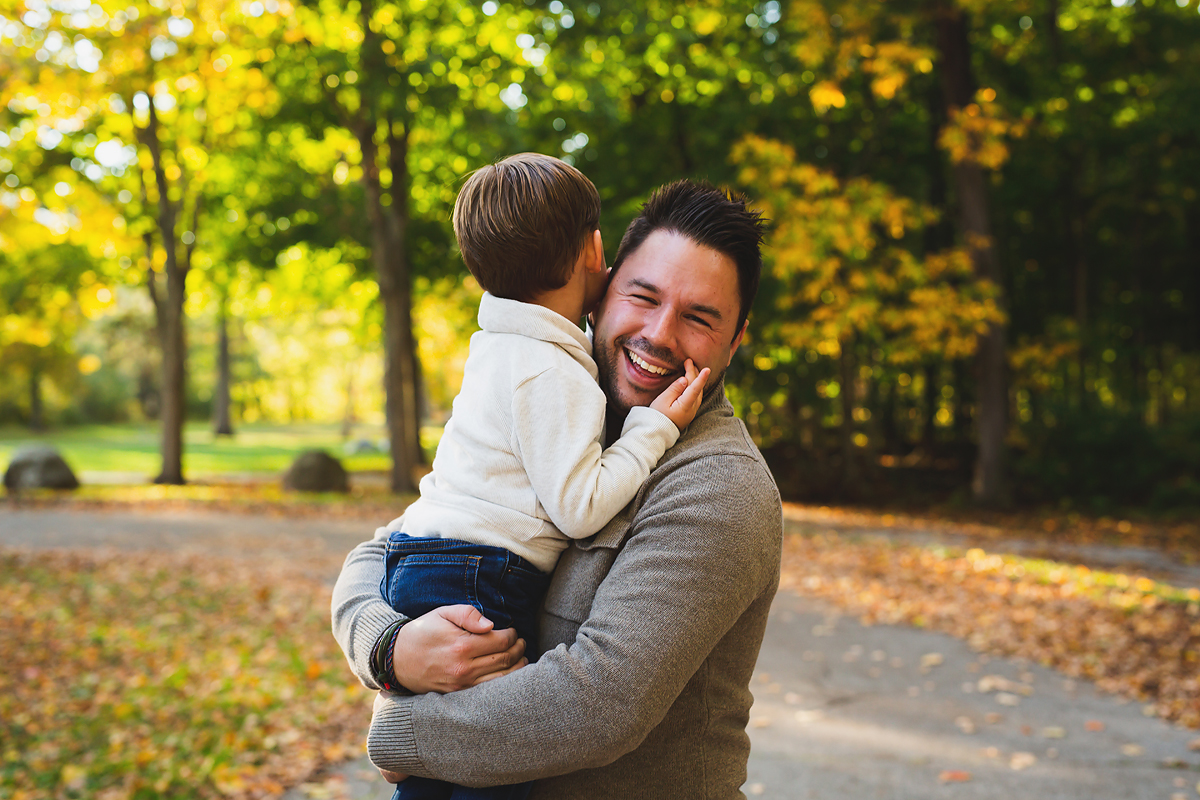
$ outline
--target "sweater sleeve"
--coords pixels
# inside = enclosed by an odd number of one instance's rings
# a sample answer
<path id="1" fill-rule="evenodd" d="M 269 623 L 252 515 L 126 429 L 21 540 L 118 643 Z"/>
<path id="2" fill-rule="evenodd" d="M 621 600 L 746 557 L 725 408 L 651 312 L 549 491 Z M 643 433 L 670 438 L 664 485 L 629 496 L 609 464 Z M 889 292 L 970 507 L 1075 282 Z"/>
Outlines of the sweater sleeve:
<path id="1" fill-rule="evenodd" d="M 411 697 L 381 696 L 368 738 L 370 759 L 380 768 L 478 786 L 505 784 L 552 776 L 607 764 L 636 748 L 661 721 L 693 675 L 752 603 L 777 585 L 782 514 L 773 481 L 758 462 L 738 456 L 702 458 L 674 470 L 655 487 L 636 518 L 631 533 L 601 585 L 574 642 L 545 653 L 539 661 L 505 677 L 457 693 Z"/>
<path id="2" fill-rule="evenodd" d="M 391 526 L 377 529 L 375 537 L 355 547 L 348 555 L 334 587 L 331 601 L 332 633 L 342 649 L 353 672 L 366 687 L 380 689 L 372 676 L 371 657 L 374 644 L 389 625 L 405 617 L 392 609 L 382 596 L 380 586 L 385 574 L 385 560 L 386 544 Z"/>
<path id="3" fill-rule="evenodd" d="M 523 382 L 513 394 L 513 445 L 540 505 L 557 529 L 570 538 L 587 538 L 601 529 L 631 501 L 663 454 L 677 441 L 680 431 L 663 413 L 641 406 L 630 411 L 619 439 L 607 449 L 600 448 L 606 401 L 601 389 L 581 370 L 552 367 Z"/>

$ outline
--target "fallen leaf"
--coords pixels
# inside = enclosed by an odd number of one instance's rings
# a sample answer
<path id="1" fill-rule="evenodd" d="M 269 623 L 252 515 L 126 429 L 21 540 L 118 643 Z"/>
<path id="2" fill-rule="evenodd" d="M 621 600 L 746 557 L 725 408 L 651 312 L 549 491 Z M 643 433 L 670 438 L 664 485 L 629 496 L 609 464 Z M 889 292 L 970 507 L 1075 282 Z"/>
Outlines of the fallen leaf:
<path id="1" fill-rule="evenodd" d="M 1193 627 L 1200 612 L 1200 589 L 1196 593 L 1140 576 L 1089 569 L 1083 566 L 973 549 L 963 550 L 844 537 L 814 522 L 814 531 L 786 536 L 781 585 L 834 603 L 868 624 L 909 624 L 958 636 L 983 655 L 1015 656 L 1059 670 L 1073 681 L 1091 681 L 1099 689 L 1155 706 L 1155 715 L 1186 726 L 1200 727 L 1200 694 L 1195 683 L 1195 649 Z M 1030 681 L 994 680 L 977 683 L 979 690 L 1029 697 L 1035 692 Z M 796 513 L 815 515 L 843 525 L 860 511 L 796 509 Z M 1179 534 L 1195 538 L 1196 525 Z M 1033 670 L 1025 669 L 1021 677 L 1031 679 Z M 1073 523 L 1059 529 L 1075 531 Z"/>
<path id="2" fill-rule="evenodd" d="M 1196 738 L 1188 743 L 1188 749 L 1192 751 L 1200 751 L 1200 738 Z"/>
<path id="3" fill-rule="evenodd" d="M 955 719 L 955 723 L 962 733 L 967 734 L 974 734 L 976 731 L 976 727 L 973 721 L 968 717 L 964 716 L 960 716 Z"/>
<path id="4" fill-rule="evenodd" d="M 1013 707 L 1020 705 L 1020 696 L 1006 692 L 998 692 L 995 697 L 996 702 L 1002 705 Z"/>
<path id="5" fill-rule="evenodd" d="M 1034 754 L 1027 752 L 1014 752 L 1010 759 L 1010 768 L 1016 771 L 1020 771 L 1032 766 L 1037 763 L 1037 758 Z"/>
<path id="6" fill-rule="evenodd" d="M 944 658 L 943 654 L 936 652 L 932 652 L 922 655 L 920 662 L 921 666 L 928 668 L 939 666 L 944 663 Z"/>
<path id="7" fill-rule="evenodd" d="M 756 796 L 764 794 L 765 790 L 765 784 L 758 782 L 747 785 L 747 790 L 748 794 Z"/>
<path id="8" fill-rule="evenodd" d="M 1137 757 L 1144 754 L 1144 747 L 1139 744 L 1133 743 L 1128 743 L 1121 746 L 1121 750 L 1122 754 L 1128 757 Z"/>
<path id="9" fill-rule="evenodd" d="M 1057 726 L 1051 726 L 1043 729 L 1042 734 L 1043 738 L 1056 739 L 1061 739 L 1066 737 L 1066 731 L 1063 727 Z"/>
<path id="10" fill-rule="evenodd" d="M 751 727 L 760 729 L 768 727 L 772 724 L 772 720 L 768 717 L 758 717 L 751 719 Z"/>
<path id="11" fill-rule="evenodd" d="M 942 770 L 939 775 L 939 781 L 945 783 L 966 782 L 972 780 L 972 772 L 961 770 Z"/>
<path id="12" fill-rule="evenodd" d="M 1085 730 L 1092 732 L 1101 732 L 1105 730 L 1106 726 L 1103 721 L 1095 720 L 1089 720 L 1085 722 Z"/>

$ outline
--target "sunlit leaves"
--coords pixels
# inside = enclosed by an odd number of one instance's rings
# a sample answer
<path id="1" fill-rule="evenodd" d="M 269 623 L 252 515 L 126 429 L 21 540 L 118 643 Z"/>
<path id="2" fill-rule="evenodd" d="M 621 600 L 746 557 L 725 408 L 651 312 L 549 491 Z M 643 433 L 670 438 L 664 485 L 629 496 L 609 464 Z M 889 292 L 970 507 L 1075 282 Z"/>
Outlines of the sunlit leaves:
<path id="1" fill-rule="evenodd" d="M 963 108 L 951 108 L 949 121 L 939 134 L 938 145 L 947 151 L 953 163 L 969 161 L 988 169 L 997 170 L 1009 157 L 1007 139 L 1023 137 L 1026 127 L 1022 122 L 1008 119 L 1002 108 L 996 101 L 996 92 L 988 87 L 977 91 L 976 101 Z"/>
<path id="2" fill-rule="evenodd" d="M 864 178 L 843 180 L 811 164 L 797 163 L 795 152 L 786 145 L 750 136 L 734 149 L 733 160 L 741 167 L 739 178 L 774 222 L 771 244 L 771 270 L 784 289 L 774 302 L 783 319 L 778 324 L 780 336 L 792 347 L 814 348 L 860 336 L 889 344 L 891 359 L 904 363 L 932 355 L 959 358 L 972 352 L 987 324 L 1000 318 L 992 287 L 973 278 L 969 256 L 958 249 L 917 258 L 904 243 L 909 234 L 933 219 L 931 213 L 883 185 Z"/>

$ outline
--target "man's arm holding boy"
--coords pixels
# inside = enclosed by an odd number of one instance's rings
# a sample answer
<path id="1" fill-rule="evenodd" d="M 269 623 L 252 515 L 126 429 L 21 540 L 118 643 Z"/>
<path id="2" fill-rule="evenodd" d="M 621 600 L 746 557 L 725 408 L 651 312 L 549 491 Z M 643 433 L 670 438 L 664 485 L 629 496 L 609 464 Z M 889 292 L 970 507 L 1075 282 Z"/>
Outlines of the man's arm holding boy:
<path id="1" fill-rule="evenodd" d="M 406 624 L 399 633 L 396 648 L 407 656 L 396 663 L 395 677 L 402 686 L 413 692 L 448 692 L 465 688 L 523 664 L 524 642 L 517 639 L 514 629 L 498 631 L 471 606 L 451 606 L 440 608 Z M 332 603 L 332 622 L 334 635 L 342 646 L 352 670 L 367 687 L 379 690 L 373 663 L 373 651 L 381 635 L 394 623 L 406 618 L 391 608 L 380 593 L 380 585 L 385 573 L 384 558 L 389 530 L 394 524 L 377 530 L 374 538 L 355 547 L 348 556 L 335 586 Z"/>
<path id="2" fill-rule="evenodd" d="M 715 646 L 754 600 L 773 589 L 777 574 L 780 523 L 778 497 L 765 470 L 750 459 L 724 456 L 704 459 L 663 478 L 639 513 L 634 529 L 595 596 L 589 617 L 580 627 L 575 642 L 547 652 L 539 662 L 505 679 L 464 692 L 411 698 L 387 696 L 378 702 L 368 746 L 374 764 L 386 770 L 451 780 L 464 785 L 496 785 L 552 776 L 607 763 L 634 749 L 660 721 Z M 517 719 L 522 735 L 512 736 Z M 718 513 L 725 522 L 713 524 Z"/>

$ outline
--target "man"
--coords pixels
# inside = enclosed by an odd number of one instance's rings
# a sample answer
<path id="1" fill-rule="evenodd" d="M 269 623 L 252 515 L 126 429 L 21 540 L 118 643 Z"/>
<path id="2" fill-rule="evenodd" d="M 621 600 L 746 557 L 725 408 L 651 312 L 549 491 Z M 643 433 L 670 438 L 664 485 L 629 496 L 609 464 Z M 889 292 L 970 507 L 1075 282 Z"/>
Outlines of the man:
<path id="1" fill-rule="evenodd" d="M 616 256 L 609 287 L 596 315 L 592 345 L 607 399 L 610 438 L 633 406 L 646 405 L 679 375 L 686 358 L 712 370 L 711 387 L 694 421 L 663 458 L 633 501 L 592 539 L 573 543 L 560 560 L 540 614 L 541 659 L 526 667 L 511 632 L 493 631 L 465 606 L 438 610 L 402 627 L 394 637 L 394 672 L 378 667 L 398 617 L 378 595 L 383 566 L 381 537 L 352 551 L 333 594 L 334 631 L 356 672 L 370 686 L 396 681 L 414 692 L 466 690 L 416 696 L 380 695 L 367 745 L 373 761 L 381 770 L 443 779 L 466 785 L 496 785 L 536 780 L 531 797 L 739 798 L 750 748 L 745 728 L 752 699 L 748 687 L 778 581 L 782 523 L 778 492 L 765 464 L 724 395 L 722 377 L 746 330 L 748 309 L 757 291 L 762 220 L 743 203 L 709 186 L 680 181 L 656 192 L 629 227 Z"/>

